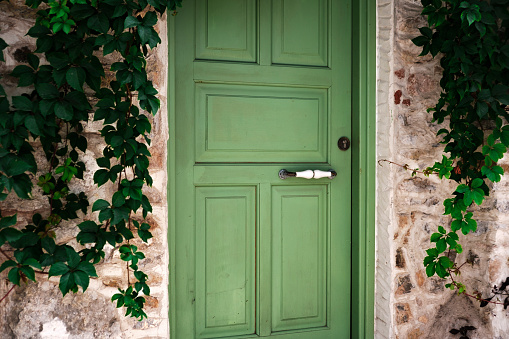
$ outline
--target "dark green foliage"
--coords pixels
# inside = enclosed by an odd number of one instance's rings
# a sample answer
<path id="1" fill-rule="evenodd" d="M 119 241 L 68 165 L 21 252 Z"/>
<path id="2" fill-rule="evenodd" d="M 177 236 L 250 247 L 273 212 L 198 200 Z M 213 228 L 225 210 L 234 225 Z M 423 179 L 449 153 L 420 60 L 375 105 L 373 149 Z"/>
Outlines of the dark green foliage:
<path id="1" fill-rule="evenodd" d="M 142 320 L 146 315 L 143 310 L 145 300 L 141 295 L 149 295 L 148 276 L 139 269 L 138 262 L 146 256 L 129 242 L 136 234 L 145 243 L 152 237 L 149 224 L 132 218 L 140 210 L 144 219 L 152 210 L 149 200 L 143 193 L 143 186 L 153 184 L 148 170 L 150 153 L 148 147 L 151 128 L 148 114 L 155 114 L 159 107 L 156 90 L 148 79 L 145 68 L 148 49 L 154 47 L 161 41 L 154 28 L 158 20 L 158 14 L 181 6 L 181 1 L 143 0 L 73 0 L 67 1 L 43 0 L 48 6 L 38 11 L 35 25 L 28 31 L 28 35 L 36 39 L 37 50 L 27 57 L 28 63 L 16 66 L 11 75 L 18 78 L 18 86 L 26 87 L 26 94 L 9 98 L 0 84 L 0 201 L 5 200 L 12 191 L 20 198 L 29 200 L 34 187 L 28 173 L 36 174 L 38 168 L 31 143 L 39 142 L 46 156 L 48 172 L 39 177 L 36 186 L 47 197 L 50 208 L 44 215 L 34 214 L 31 225 L 17 225 L 16 215 L 0 216 L 0 246 L 8 245 L 14 249 L 14 256 L 1 264 L 0 271 L 7 270 L 10 282 L 20 285 L 21 281 L 36 280 L 36 273 L 41 271 L 60 278 L 59 288 L 63 294 L 87 289 L 91 277 L 97 276 L 94 266 L 104 258 L 104 247 L 106 243 L 119 248 L 121 258 L 133 272 L 136 280 L 111 298 L 117 301 L 117 307 L 126 307 L 126 314 Z M 92 205 L 91 212 L 98 212 L 98 221 L 83 220 L 78 224 L 79 232 L 76 238 L 78 243 L 89 246 L 79 251 L 69 246 L 55 243 L 57 229 L 66 221 L 83 218 L 89 211 L 90 202 L 84 192 L 72 192 L 69 185 L 76 180 L 82 180 L 86 168 L 80 157 L 87 149 L 88 143 L 83 128 L 93 110 L 88 98 L 91 93 L 99 100 L 95 106 L 94 120 L 102 120 L 105 126 L 100 132 L 106 144 L 101 158 L 96 160 L 100 168 L 92 175 L 98 187 L 112 181 L 117 189 L 110 198 L 96 200 Z M 110 66 L 116 78 L 106 87 L 101 87 L 105 72 L 95 53 L 102 50 L 103 56 L 116 51 L 123 59 Z M 27 0 L 26 5 L 36 9 L 41 4 L 41 0 Z M 0 61 L 4 61 L 2 50 L 8 45 L 0 38 Z M 39 57 L 43 55 L 49 64 L 40 65 Z"/>
<path id="2" fill-rule="evenodd" d="M 449 259 L 449 253 L 453 251 L 460 253 L 462 249 L 459 243 L 458 231 L 465 235 L 476 231 L 477 224 L 468 208 L 473 204 L 480 205 L 489 193 L 488 181 L 499 182 L 504 171 L 497 163 L 505 154 L 509 145 L 509 127 L 508 123 L 509 87 L 509 1 L 447 0 L 421 0 L 423 7 L 422 15 L 427 16 L 428 26 L 420 28 L 421 35 L 413 39 L 414 44 L 423 48 L 421 55 L 430 53 L 433 57 L 440 55 L 443 74 L 440 84 L 442 92 L 436 106 L 429 109 L 436 123 L 446 123 L 448 127 L 441 129 L 438 133 L 445 145 L 443 161 L 426 170 L 425 174 L 436 172 L 439 176 L 456 181 L 458 185 L 451 198 L 444 201 L 445 215 L 450 215 L 452 219 L 449 232 L 439 225 L 439 232 L 432 234 L 431 241 L 436 247 L 428 249 L 424 263 L 428 277 L 436 274 L 442 278 L 451 276 L 452 283 L 447 286 L 462 293 L 466 289 L 461 283 L 454 281 L 451 273 L 459 274 L 459 267 Z"/>

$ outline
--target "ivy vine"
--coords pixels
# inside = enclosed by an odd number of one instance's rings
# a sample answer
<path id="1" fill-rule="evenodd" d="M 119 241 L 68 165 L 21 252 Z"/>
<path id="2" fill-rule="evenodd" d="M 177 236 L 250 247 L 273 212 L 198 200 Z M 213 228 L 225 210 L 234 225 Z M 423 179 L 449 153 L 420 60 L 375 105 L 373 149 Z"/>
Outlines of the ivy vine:
<path id="1" fill-rule="evenodd" d="M 438 226 L 438 230 L 431 235 L 432 248 L 428 249 L 423 263 L 429 277 L 436 275 L 450 280 L 446 287 L 466 294 L 466 286 L 454 277 L 460 274 L 461 265 L 452 260 L 451 252 L 461 253 L 460 237 L 476 231 L 477 225 L 472 209 L 472 205 L 481 205 L 490 192 L 490 182 L 499 182 L 505 171 L 498 163 L 507 151 L 509 143 L 509 0 L 492 0 L 488 1 L 470 0 L 421 0 L 423 7 L 422 15 L 426 17 L 428 26 L 419 28 L 421 35 L 411 41 L 422 48 L 421 56 L 430 54 L 434 57 L 440 55 L 440 62 L 443 72 L 440 84 L 442 91 L 436 105 L 427 110 L 433 114 L 433 121 L 439 124 L 446 123 L 447 127 L 439 130 L 437 134 L 445 145 L 443 160 L 422 171 L 425 175 L 436 174 L 442 179 L 448 179 L 456 182 L 457 186 L 451 197 L 444 200 L 445 214 L 453 219 L 449 227 Z M 478 293 L 472 296 L 482 302 L 493 302 L 485 299 Z M 412 174 L 416 174 L 419 169 L 414 169 Z"/>
<path id="2" fill-rule="evenodd" d="M 8 269 L 8 278 L 15 286 L 29 280 L 36 281 L 36 275 L 59 276 L 59 288 L 63 294 L 87 289 L 91 277 L 97 277 L 95 266 L 105 257 L 104 247 L 107 243 L 118 250 L 121 258 L 126 264 L 128 284 L 111 298 L 118 307 L 126 307 L 126 315 L 142 320 L 146 315 L 143 309 L 146 296 L 150 295 L 147 275 L 137 265 L 146 256 L 131 242 L 136 236 L 146 243 L 152 236 L 149 223 L 145 221 L 152 208 L 142 188 L 153 183 L 148 170 L 151 124 L 149 116 L 159 110 L 158 92 L 147 77 L 146 67 L 148 50 L 157 46 L 161 41 L 154 27 L 159 15 L 182 6 L 180 0 L 26 0 L 25 5 L 38 10 L 36 22 L 26 34 L 36 39 L 37 50 L 27 55 L 28 63 L 17 65 L 11 74 L 26 91 L 23 95 L 8 97 L 0 83 L 0 202 L 13 193 L 22 199 L 31 199 L 33 190 L 39 190 L 49 200 L 44 213 L 35 213 L 29 225 L 18 225 L 17 215 L 0 215 L 0 252 L 7 258 L 0 266 L 0 272 Z M 92 177 L 98 188 L 110 181 L 116 188 L 111 197 L 94 201 L 91 207 L 92 212 L 99 212 L 97 221 L 89 214 L 90 202 L 85 193 L 76 191 L 74 182 L 82 180 L 87 169 L 81 157 L 87 150 L 88 142 L 84 129 L 92 112 L 94 121 L 103 121 L 103 128 L 99 131 L 105 143 L 101 158 L 97 159 L 98 168 Z M 76 224 L 78 229 L 76 240 L 83 247 L 75 248 L 65 243 L 56 242 L 58 231 Z M 115 80 L 105 84 L 105 69 L 99 58 L 115 52 L 117 61 L 110 66 Z M 3 51 L 8 45 L 0 38 L 0 62 L 4 62 Z M 35 151 L 42 148 L 46 159 L 38 162 Z"/>

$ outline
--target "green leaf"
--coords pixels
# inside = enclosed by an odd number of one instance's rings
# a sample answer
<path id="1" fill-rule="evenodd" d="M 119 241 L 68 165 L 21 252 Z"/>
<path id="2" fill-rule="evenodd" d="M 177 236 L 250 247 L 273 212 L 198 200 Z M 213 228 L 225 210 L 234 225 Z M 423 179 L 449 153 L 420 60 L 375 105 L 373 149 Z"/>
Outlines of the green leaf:
<path id="1" fill-rule="evenodd" d="M 60 95 L 59 91 L 51 84 L 47 83 L 40 83 L 35 86 L 35 87 L 40 96 L 44 99 L 55 99 L 59 97 Z"/>
<path id="2" fill-rule="evenodd" d="M 435 273 L 436 263 L 434 262 L 430 264 L 426 267 L 426 274 L 428 277 L 432 277 Z"/>
<path id="3" fill-rule="evenodd" d="M 467 185 L 463 184 L 461 184 L 457 187 L 456 192 L 460 193 L 464 193 L 470 191 L 470 189 Z"/>
<path id="4" fill-rule="evenodd" d="M 10 281 L 16 285 L 20 286 L 20 278 L 19 269 L 18 267 L 14 267 L 9 271 L 8 276 L 9 281 Z"/>
<path id="5" fill-rule="evenodd" d="M 441 238 L 442 238 L 443 235 L 440 233 L 433 233 L 431 236 L 430 241 L 432 242 L 436 242 Z"/>
<path id="6" fill-rule="evenodd" d="M 34 116 L 32 115 L 28 115 L 30 116 L 27 116 L 24 123 L 26 128 L 34 135 L 35 135 L 39 136 L 43 134 L 40 130 L 36 120 Z"/>
<path id="7" fill-rule="evenodd" d="M 436 273 L 439 277 L 444 278 L 447 276 L 447 273 L 445 269 L 440 262 L 437 262 L 435 267 Z"/>
<path id="8" fill-rule="evenodd" d="M 440 263 L 442 267 L 447 268 L 452 268 L 454 264 L 453 263 L 447 256 L 443 256 L 439 258 L 439 263 Z"/>
<path id="9" fill-rule="evenodd" d="M 69 267 L 74 268 L 78 265 L 81 259 L 78 253 L 72 248 L 68 246 L 64 248 L 66 253 L 67 262 L 69 265 Z"/>
<path id="10" fill-rule="evenodd" d="M 483 102 L 478 102 L 476 108 L 476 112 L 479 118 L 483 118 L 488 112 L 489 107 L 488 107 L 487 103 Z"/>
<path id="11" fill-rule="evenodd" d="M 68 55 L 64 53 L 60 52 L 55 52 L 57 53 L 51 53 L 46 55 L 47 58 L 51 65 L 57 69 L 61 69 L 68 66 L 70 63 L 70 59 Z"/>
<path id="12" fill-rule="evenodd" d="M 55 104 L 55 115 L 61 119 L 68 121 L 72 120 L 74 111 L 73 110 L 71 104 L 70 104 L 66 101 L 57 101 Z"/>
<path id="13" fill-rule="evenodd" d="M 33 269 L 31 267 L 27 266 L 23 266 L 19 268 L 21 272 L 22 273 L 29 279 L 35 282 L 35 273 Z"/>
<path id="14" fill-rule="evenodd" d="M 424 45 L 429 43 L 430 40 L 431 39 L 425 36 L 419 36 L 411 40 L 416 46 L 424 46 Z"/>
<path id="15" fill-rule="evenodd" d="M 471 187 L 473 188 L 477 188 L 481 186 L 484 182 L 483 180 L 479 178 L 475 178 L 472 182 Z"/>
<path id="16" fill-rule="evenodd" d="M 64 296 L 71 290 L 75 287 L 75 283 L 74 278 L 72 272 L 67 272 L 60 278 L 59 287 L 59 288 L 63 295 Z"/>
<path id="17" fill-rule="evenodd" d="M 95 222 L 88 220 L 78 224 L 78 228 L 82 231 L 87 232 L 97 232 L 99 229 L 99 224 L 98 226 Z"/>
<path id="18" fill-rule="evenodd" d="M 126 29 L 140 25 L 140 23 L 138 19 L 132 16 L 127 16 L 124 22 L 124 29 Z"/>
<path id="19" fill-rule="evenodd" d="M 57 262 L 51 266 L 48 272 L 48 275 L 49 277 L 54 276 L 58 276 L 66 274 L 70 270 L 68 266 L 65 263 L 61 262 Z"/>
<path id="20" fill-rule="evenodd" d="M 85 81 L 86 77 L 86 74 L 84 70 L 80 67 L 70 67 L 66 74 L 66 79 L 70 86 L 79 91 L 83 91 L 83 85 Z"/>
<path id="21" fill-rule="evenodd" d="M 77 270 L 73 272 L 73 276 L 75 283 L 83 288 L 83 292 L 85 292 L 89 285 L 89 275 L 84 272 L 80 270 Z"/>
<path id="22" fill-rule="evenodd" d="M 97 274 L 94 265 L 88 262 L 80 262 L 76 269 L 84 272 L 88 275 L 93 277 L 97 277 Z"/>
<path id="23" fill-rule="evenodd" d="M 109 179 L 110 177 L 108 171 L 104 169 L 98 169 L 94 174 L 94 181 L 99 187 L 106 183 Z"/>
<path id="24" fill-rule="evenodd" d="M 106 34 L 108 31 L 110 26 L 110 22 L 107 16 L 103 13 L 99 13 L 97 14 L 92 16 L 88 19 L 87 23 L 87 27 L 95 31 Z"/>
<path id="25" fill-rule="evenodd" d="M 438 253 L 443 253 L 447 248 L 447 244 L 445 239 L 443 238 L 442 238 L 437 241 L 436 246 Z"/>
<path id="26" fill-rule="evenodd" d="M 92 208 L 93 213 L 94 211 L 103 210 L 110 207 L 110 205 L 108 201 L 101 199 L 99 199 L 95 201 Z"/>
<path id="27" fill-rule="evenodd" d="M 11 98 L 13 99 L 12 100 L 14 107 L 20 110 L 27 111 L 31 112 L 33 109 L 33 103 L 30 99 L 25 96 L 15 96 Z"/>
<path id="28" fill-rule="evenodd" d="M 16 266 L 18 264 L 15 261 L 11 260 L 5 260 L 0 266 L 0 272 L 4 271 L 7 268 Z"/>
<path id="29" fill-rule="evenodd" d="M 15 215 L 4 217 L 3 216 L 0 220 L 0 229 L 11 226 L 15 225 L 17 222 L 17 214 L 13 214 Z"/>
<path id="30" fill-rule="evenodd" d="M 29 258 L 23 261 L 24 266 L 25 265 L 28 265 L 36 268 L 40 270 L 42 269 L 42 268 L 41 264 L 35 259 L 33 258 Z"/>
<path id="31" fill-rule="evenodd" d="M 469 190 L 464 193 L 463 201 L 465 205 L 470 206 L 472 204 L 474 197 L 474 192 Z"/>
<path id="32" fill-rule="evenodd" d="M 118 207 L 122 206 L 125 202 L 125 198 L 124 194 L 120 191 L 118 191 L 113 194 L 112 201 L 113 206 Z"/>

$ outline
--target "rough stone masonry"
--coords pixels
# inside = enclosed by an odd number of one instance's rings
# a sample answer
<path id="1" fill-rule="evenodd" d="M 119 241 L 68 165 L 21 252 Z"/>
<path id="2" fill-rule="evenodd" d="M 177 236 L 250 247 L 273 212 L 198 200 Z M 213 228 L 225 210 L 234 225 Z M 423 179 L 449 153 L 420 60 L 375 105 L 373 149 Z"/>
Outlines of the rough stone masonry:
<path id="1" fill-rule="evenodd" d="M 428 278 L 422 264 L 431 234 L 437 231 L 438 224 L 449 228 L 450 220 L 444 216 L 443 200 L 449 197 L 455 188 L 434 176 L 427 177 L 420 175 L 411 178 L 411 173 L 397 166 L 385 164 L 379 170 L 378 207 L 389 206 L 387 212 L 381 208 L 377 211 L 378 220 L 377 255 L 377 303 L 390 307 L 390 316 L 380 307 L 376 308 L 377 337 L 406 338 L 455 338 L 459 336 L 448 333 L 451 329 L 469 325 L 478 329 L 468 332 L 470 338 L 509 338 L 509 315 L 501 305 L 480 308 L 477 301 L 444 288 L 446 281 L 437 277 Z M 439 82 L 441 75 L 439 57 L 419 56 L 421 48 L 413 45 L 411 39 L 419 35 L 418 28 L 426 25 L 425 19 L 419 15 L 422 9 L 420 1 L 406 0 L 380 1 L 378 7 L 378 69 L 378 124 L 383 137 L 378 137 L 378 157 L 416 168 L 425 168 L 440 160 L 443 148 L 435 134 L 442 127 L 431 122 L 432 118 L 426 109 L 435 105 L 440 93 Z M 458 279 L 466 284 L 472 293 L 478 291 L 487 297 L 494 285 L 500 285 L 508 275 L 508 206 L 507 195 L 509 175 L 505 175 L 501 182 L 494 185 L 492 194 L 475 212 L 478 222 L 478 231 L 468 236 L 459 235 L 465 252 L 456 256 L 456 262 L 462 263 L 468 260 L 471 264 L 464 266 Z M 391 300 L 382 300 L 378 293 L 385 288 L 384 276 L 390 277 Z M 385 234 L 389 240 L 384 240 L 379 234 Z M 506 169 L 508 160 L 503 160 Z M 390 262 L 381 262 L 388 257 Z M 388 174 L 389 179 L 380 178 Z M 391 253 L 387 257 L 383 252 Z"/>
<path id="2" fill-rule="evenodd" d="M 151 135 L 152 143 L 150 150 L 152 156 L 149 170 L 154 180 L 153 186 L 144 191 L 151 201 L 153 212 L 148 219 L 153 237 L 149 242 L 148 246 L 140 241 L 133 243 L 148 256 L 138 266 L 149 275 L 151 296 L 147 297 L 146 310 L 148 318 L 140 322 L 123 316 L 125 310 L 117 309 L 110 299 L 119 287 L 125 289 L 127 285 L 125 265 L 111 246 L 107 248 L 105 260 L 97 267 L 98 279 L 92 279 L 86 292 L 70 293 L 63 298 L 58 288 L 58 280 L 54 278 L 48 280 L 46 276 L 37 276 L 38 284 L 31 283 L 17 287 L 0 306 L 0 338 L 73 338 L 167 338 L 169 334 L 168 309 L 168 268 L 167 232 L 166 175 L 166 144 L 168 136 L 166 105 L 167 60 L 166 19 L 165 15 L 158 24 L 157 29 L 164 43 L 151 52 L 147 62 L 147 73 L 160 92 L 161 110 L 152 121 L 153 127 Z M 16 65 L 26 62 L 26 52 L 35 50 L 35 40 L 24 35 L 35 21 L 35 11 L 25 6 L 23 0 L 0 1 L 0 35 L 9 46 L 4 52 L 6 63 L 0 63 L 1 82 L 9 95 L 18 95 L 24 90 L 16 87 L 16 79 L 8 75 Z M 107 184 L 98 189 L 93 182 L 92 171 L 97 169 L 95 159 L 102 156 L 103 145 L 98 131 L 103 124 L 91 121 L 85 129 L 89 147 L 82 158 L 89 170 L 85 175 L 84 180 L 76 184 L 75 190 L 84 191 L 91 202 L 110 194 L 113 187 Z M 38 186 L 33 187 L 34 200 L 24 201 L 11 194 L 8 199 L 0 204 L 3 216 L 18 213 L 18 225 L 26 225 L 34 212 L 47 213 L 47 198 L 41 196 Z M 56 242 L 79 246 L 73 238 L 77 234 L 75 225 L 67 225 L 58 230 Z M 2 298 L 12 285 L 8 282 L 5 270 L 0 276 L 0 294 Z M 105 67 L 115 61 L 115 54 L 102 59 Z M 36 179 L 46 168 L 39 168 Z M 36 156 L 42 159 L 44 155 L 40 151 Z M 91 214 L 84 218 L 98 218 Z"/>

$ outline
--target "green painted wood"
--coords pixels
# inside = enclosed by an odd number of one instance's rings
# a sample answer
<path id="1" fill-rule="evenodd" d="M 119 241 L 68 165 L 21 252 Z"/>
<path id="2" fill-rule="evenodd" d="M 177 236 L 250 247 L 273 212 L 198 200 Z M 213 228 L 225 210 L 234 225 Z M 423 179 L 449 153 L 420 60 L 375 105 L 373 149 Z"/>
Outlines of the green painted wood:
<path id="1" fill-rule="evenodd" d="M 202 84 L 196 84 L 196 162 L 205 162 L 225 163 L 234 162 L 327 162 L 327 125 L 327 89 L 283 87 L 279 86 L 257 86 L 226 84 Z"/>
<path id="2" fill-rule="evenodd" d="M 352 210 L 352 219 L 354 227 L 352 237 L 353 248 L 352 255 L 352 300 L 352 338 L 374 338 L 375 303 L 374 299 L 375 289 L 375 230 L 376 190 L 376 43 L 376 1 L 372 0 L 353 1 L 353 60 L 359 61 L 352 64 L 353 78 L 352 88 L 353 100 L 353 107 L 352 136 L 353 171 Z"/>
<path id="3" fill-rule="evenodd" d="M 256 213 L 255 215 L 256 187 L 197 187 L 196 192 L 196 296 L 196 308 L 197 336 L 201 338 L 249 334 L 255 333 L 255 284 L 256 280 L 255 263 L 255 249 Z"/>
<path id="4" fill-rule="evenodd" d="M 174 20 L 175 27 L 171 34 L 175 42 L 170 59 L 175 78 L 170 97 L 176 104 L 171 110 L 175 145 L 171 149 L 175 163 L 170 168 L 170 184 L 176 193 L 171 195 L 175 215 L 170 226 L 170 244 L 174 257 L 171 261 L 171 331 L 173 338 L 252 338 L 262 336 L 276 336 L 283 339 L 350 338 L 351 244 L 351 152 L 338 151 L 336 144 L 338 137 L 351 135 L 351 70 L 345 66 L 351 63 L 350 34 L 351 20 L 349 2 L 327 1 L 328 35 L 327 59 L 329 68 L 310 67 L 272 64 L 273 32 L 272 1 L 264 0 L 258 2 L 257 63 L 246 62 L 226 63 L 219 57 L 212 61 L 198 60 L 196 54 L 197 26 L 194 21 L 199 11 L 194 1 L 189 0 Z M 326 126 L 317 139 L 326 136 L 321 159 L 300 159 L 296 162 L 284 158 L 259 163 L 258 152 L 245 146 L 250 144 L 240 138 L 241 152 L 233 145 L 224 144 L 230 153 L 252 153 L 252 158 L 242 161 L 225 158 L 203 163 L 201 142 L 208 148 L 208 128 L 213 125 L 203 116 L 201 89 L 230 88 L 233 101 L 224 99 L 219 113 L 235 119 L 234 111 L 250 110 L 263 118 L 250 122 L 258 127 L 258 139 L 269 139 L 275 130 L 272 126 L 264 128 L 263 119 L 275 119 L 281 133 L 287 133 L 297 144 L 301 141 L 291 132 L 314 114 L 311 109 L 297 126 L 287 126 L 286 122 L 254 112 L 252 105 L 271 110 L 273 105 L 257 103 L 274 97 L 281 98 L 277 114 L 290 116 L 288 112 L 303 110 L 291 102 L 302 100 L 302 94 L 320 92 L 326 103 L 326 112 L 316 124 Z M 300 170 L 311 168 L 327 170 L 333 167 L 341 176 L 333 180 L 278 179 L 277 173 L 281 168 Z M 311 273 L 304 284 L 288 282 L 284 274 L 295 275 L 296 265 L 293 254 L 300 246 L 320 268 L 313 268 L 310 260 L 300 260 Z M 296 225 L 299 232 L 315 234 L 318 243 L 303 240 L 298 237 L 284 236 L 285 246 L 274 245 L 275 210 L 282 216 L 279 229 L 286 234 L 292 234 L 292 225 L 308 218 L 307 222 Z M 238 253 L 242 248 L 244 255 L 225 257 L 220 253 L 227 251 Z M 240 306 L 239 290 L 251 296 Z M 215 126 L 224 133 L 234 133 L 234 127 Z M 317 291 L 305 296 L 301 302 L 295 300 L 306 293 L 301 291 L 309 288 Z M 291 192 L 291 197 L 286 200 L 274 192 Z M 264 94 L 258 96 L 245 92 L 246 87 Z M 213 277 L 231 274 L 226 283 Z M 309 129 L 321 130 L 315 123 L 308 123 Z M 254 285 L 249 285 L 253 275 L 248 267 L 254 267 Z M 238 103 L 248 97 L 250 101 L 243 107 Z M 215 212 L 206 212 L 209 199 L 212 207 Z M 280 270 L 274 270 L 274 262 L 281 262 Z M 227 200 L 233 200 L 235 207 L 227 207 Z M 244 215 L 248 219 L 257 222 L 240 222 Z M 295 218 L 301 211 L 308 211 L 300 218 Z M 246 281 L 245 287 L 239 287 L 238 281 Z M 275 295 L 274 286 L 278 286 L 279 297 Z M 256 303 L 253 310 L 249 304 L 253 299 Z M 216 147 L 221 134 L 216 132 Z M 257 141 L 267 147 L 267 140 Z M 276 210 L 278 198 L 282 207 Z M 280 91 L 286 91 L 286 96 L 279 96 Z M 230 119 L 222 118 L 222 126 Z M 301 148 L 294 153 L 305 153 Z M 240 234 L 234 224 L 243 230 Z M 246 136 L 252 131 L 244 130 Z M 218 313 L 221 320 L 215 320 Z M 238 326 L 234 322 L 244 322 Z"/>
<path id="5" fill-rule="evenodd" d="M 273 0 L 272 43 L 272 62 L 278 64 L 306 65 L 319 66 L 327 66 L 329 21 L 328 19 L 327 0 L 310 1 L 304 0 Z"/>
<path id="6" fill-rule="evenodd" d="M 256 0 L 198 0 L 196 8 L 196 58 L 201 59 L 255 62 L 257 53 L 256 46 Z"/>
<path id="7" fill-rule="evenodd" d="M 305 186 L 272 186 L 272 193 L 272 330 L 276 332 L 290 329 L 324 327 L 327 322 L 327 272 L 329 228 L 327 208 L 327 185 L 309 185 Z"/>

